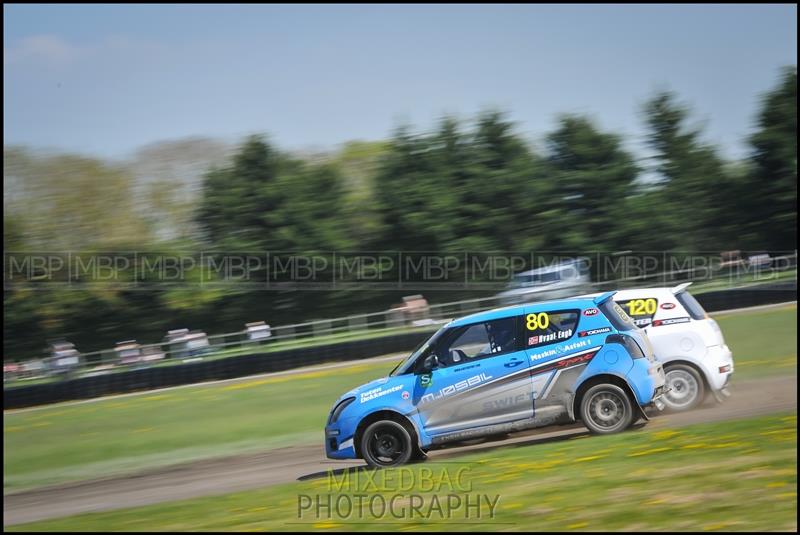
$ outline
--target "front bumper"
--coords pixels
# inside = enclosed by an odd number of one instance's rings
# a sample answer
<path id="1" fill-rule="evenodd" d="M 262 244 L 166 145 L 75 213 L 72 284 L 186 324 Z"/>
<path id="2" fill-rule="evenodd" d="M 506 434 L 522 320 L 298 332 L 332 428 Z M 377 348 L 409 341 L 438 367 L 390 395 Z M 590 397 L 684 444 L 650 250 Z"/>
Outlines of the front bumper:
<path id="1" fill-rule="evenodd" d="M 354 444 L 354 439 L 352 433 L 345 435 L 343 427 L 337 423 L 326 426 L 325 431 L 325 448 L 327 458 L 334 459 L 357 459 Z"/>

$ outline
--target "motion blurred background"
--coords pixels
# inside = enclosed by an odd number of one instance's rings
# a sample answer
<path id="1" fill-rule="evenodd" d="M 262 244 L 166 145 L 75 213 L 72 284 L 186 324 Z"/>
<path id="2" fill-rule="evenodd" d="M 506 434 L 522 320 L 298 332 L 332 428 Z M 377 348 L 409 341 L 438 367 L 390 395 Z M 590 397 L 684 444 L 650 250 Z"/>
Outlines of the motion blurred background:
<path id="1" fill-rule="evenodd" d="M 4 528 L 55 530 L 294 529 L 298 493 L 320 492 L 317 477 L 325 468 L 321 434 L 332 403 L 342 392 L 387 373 L 400 357 L 449 318 L 496 306 L 547 281 L 567 293 L 694 281 L 691 292 L 718 321 L 736 361 L 731 401 L 682 415 L 656 417 L 645 430 L 583 440 L 583 428 L 511 439 L 517 448 L 488 445 L 453 453 L 449 466 L 473 466 L 478 491 L 502 495 L 500 522 L 483 529 L 797 530 L 796 433 L 797 315 L 797 224 L 797 5 L 544 6 L 540 5 L 4 5 Z M 353 270 L 338 278 L 335 263 L 317 272 L 320 280 L 274 279 L 268 261 L 238 277 L 205 268 L 223 259 L 248 259 L 344 257 Z M 468 259 L 511 260 L 504 276 L 474 277 L 464 263 L 444 277 L 396 278 L 394 259 Z M 310 527 L 372 530 L 375 523 L 322 523 Z M 156 392 L 150 389 L 228 378 L 232 380 Z M 370 259 L 391 283 L 374 284 Z M 585 271 L 563 276 L 562 270 L 588 259 Z M 445 521 L 416 527 L 448 531 L 454 524 Z M 92 402 L 51 404 L 88 397 Z M 235 378 L 284 370 L 276 375 Z"/>
<path id="2" fill-rule="evenodd" d="M 4 14 L 4 252 L 148 252 L 164 254 L 206 251 L 425 251 L 433 254 L 466 251 L 517 251 L 573 255 L 599 251 L 648 251 L 792 253 L 796 247 L 796 6 L 430 6 L 5 6 Z M 187 327 L 217 333 L 240 330 L 246 321 L 265 321 L 272 325 L 385 310 L 412 292 L 400 290 L 256 291 L 246 286 L 200 287 L 189 272 L 184 284 L 134 289 L 110 284 L 37 285 L 17 278 L 4 291 L 4 360 L 42 356 L 52 341 L 65 338 L 86 353 L 110 347 L 121 340 L 160 341 L 168 331 Z M 424 292 L 430 302 L 454 301 L 488 294 L 442 287 Z"/>

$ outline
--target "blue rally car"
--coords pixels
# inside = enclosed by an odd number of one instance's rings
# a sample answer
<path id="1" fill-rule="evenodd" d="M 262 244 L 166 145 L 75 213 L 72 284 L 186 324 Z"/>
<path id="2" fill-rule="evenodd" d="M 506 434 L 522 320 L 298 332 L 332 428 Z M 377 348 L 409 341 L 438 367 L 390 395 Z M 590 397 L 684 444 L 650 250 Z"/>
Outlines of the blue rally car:
<path id="1" fill-rule="evenodd" d="M 499 435 L 528 428 L 582 421 L 592 433 L 607 434 L 622 431 L 641 418 L 647 419 L 643 408 L 653 405 L 661 410 L 666 380 L 661 364 L 657 362 L 645 334 L 612 299 L 613 291 L 591 298 L 578 298 L 521 305 L 482 312 L 449 322 L 418 347 L 387 376 L 345 393 L 333 406 L 325 431 L 326 456 L 335 459 L 363 458 L 372 467 L 398 466 L 412 460 L 423 460 L 427 451 L 445 444 L 480 437 Z"/>

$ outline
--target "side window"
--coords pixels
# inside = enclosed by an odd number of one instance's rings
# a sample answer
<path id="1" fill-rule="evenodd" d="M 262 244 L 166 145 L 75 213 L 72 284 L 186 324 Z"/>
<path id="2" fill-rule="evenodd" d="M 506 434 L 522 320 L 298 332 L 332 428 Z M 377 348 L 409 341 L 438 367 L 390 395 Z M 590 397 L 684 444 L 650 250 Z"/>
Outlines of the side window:
<path id="1" fill-rule="evenodd" d="M 523 317 L 524 326 L 523 330 L 526 335 L 526 348 L 535 348 L 564 341 L 572 337 L 576 330 L 580 315 L 580 310 L 562 310 L 549 312 L 529 313 Z"/>
<path id="2" fill-rule="evenodd" d="M 696 320 L 701 320 L 706 318 L 706 312 L 697 300 L 688 292 L 684 291 L 677 294 L 676 297 L 678 301 L 682 304 L 692 318 Z"/>
<path id="3" fill-rule="evenodd" d="M 456 365 L 473 360 L 517 350 L 519 346 L 516 331 L 516 318 L 510 317 L 471 325 L 463 328 L 451 339 L 440 346 L 437 352 L 441 365 L 445 366 Z"/>
<path id="4" fill-rule="evenodd" d="M 607 319 L 611 322 L 615 329 L 622 331 L 628 331 L 638 329 L 633 320 L 633 319 L 629 317 L 622 307 L 617 303 L 611 299 L 608 299 L 600 304 L 598 308 L 603 312 Z"/>
<path id="5" fill-rule="evenodd" d="M 658 299 L 651 297 L 646 297 L 617 302 L 633 320 L 636 325 L 641 328 L 650 325 L 658 308 Z"/>

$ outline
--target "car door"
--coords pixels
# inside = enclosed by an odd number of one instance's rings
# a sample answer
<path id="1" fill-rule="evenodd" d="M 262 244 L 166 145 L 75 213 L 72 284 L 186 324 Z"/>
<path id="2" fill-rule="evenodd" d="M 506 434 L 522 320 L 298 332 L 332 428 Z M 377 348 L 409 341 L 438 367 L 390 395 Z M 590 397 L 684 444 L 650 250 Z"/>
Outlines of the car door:
<path id="1" fill-rule="evenodd" d="M 519 318 L 509 317 L 459 327 L 432 349 L 439 359 L 439 365 L 429 373 L 417 375 L 414 397 L 422 424 L 429 435 L 437 435 L 512 421 L 532 418 L 533 414 L 530 379 L 528 374 L 529 362 L 522 346 Z"/>
<path id="2" fill-rule="evenodd" d="M 524 345 L 531 365 L 530 372 L 533 393 L 534 419 L 537 426 L 549 425 L 563 418 L 567 411 L 567 405 L 571 402 L 575 381 L 600 345 L 597 338 L 576 333 L 581 314 L 580 309 L 551 310 L 545 311 L 525 309 L 523 331 L 525 335 Z"/>

